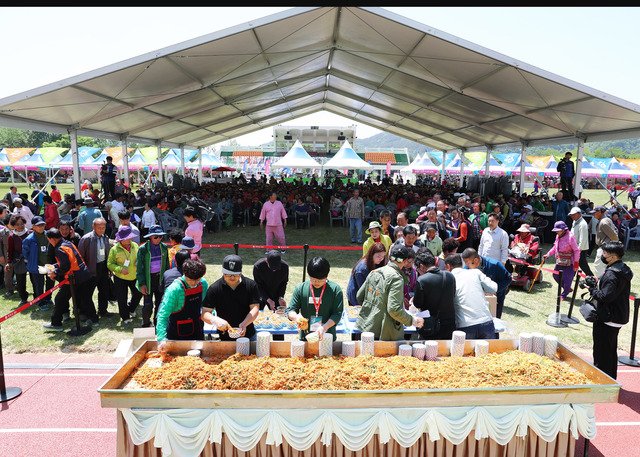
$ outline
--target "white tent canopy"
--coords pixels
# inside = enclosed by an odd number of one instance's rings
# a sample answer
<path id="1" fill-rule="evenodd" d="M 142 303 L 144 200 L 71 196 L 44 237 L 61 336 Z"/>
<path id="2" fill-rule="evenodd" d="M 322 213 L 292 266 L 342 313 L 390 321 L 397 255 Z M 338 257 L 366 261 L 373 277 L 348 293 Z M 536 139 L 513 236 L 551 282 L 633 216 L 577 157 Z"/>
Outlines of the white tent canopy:
<path id="1" fill-rule="evenodd" d="M 353 170 L 372 170 L 374 166 L 360 158 L 352 148 L 347 139 L 345 141 L 340 149 L 329 161 L 324 164 L 324 169 Z"/>
<path id="2" fill-rule="evenodd" d="M 322 168 L 322 165 L 315 161 L 306 151 L 302 146 L 299 140 L 296 140 L 292 148 L 288 151 L 286 155 L 276 162 L 271 165 L 272 168 L 290 168 L 313 169 L 318 169 Z"/>

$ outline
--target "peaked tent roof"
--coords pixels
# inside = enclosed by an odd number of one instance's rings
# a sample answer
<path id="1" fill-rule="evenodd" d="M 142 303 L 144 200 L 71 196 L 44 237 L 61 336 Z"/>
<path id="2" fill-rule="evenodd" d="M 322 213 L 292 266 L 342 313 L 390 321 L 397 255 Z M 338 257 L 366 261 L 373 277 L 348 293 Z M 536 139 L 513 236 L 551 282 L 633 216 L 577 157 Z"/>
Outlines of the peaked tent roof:
<path id="1" fill-rule="evenodd" d="M 295 8 L 154 51 L 31 90 L 0 99 L 0 125 L 66 134 L 70 128 L 77 128 L 79 135 L 120 140 L 125 134 L 131 142 L 177 147 L 181 144 L 192 149 L 221 142 L 323 110 L 328 111 L 439 150 L 477 150 L 501 146 L 576 143 L 581 136 L 587 142 L 640 137 L 640 106 L 546 71 L 381 8 L 328 6 Z"/>
<path id="2" fill-rule="evenodd" d="M 46 164 L 50 165 L 53 162 L 59 159 L 62 153 L 69 150 L 69 148 L 53 147 L 42 147 L 35 152 L 41 154 L 42 158 Z"/>
<path id="3" fill-rule="evenodd" d="M 212 169 L 225 166 L 217 157 L 203 152 L 202 155 L 202 169 Z M 191 169 L 199 169 L 199 158 L 197 157 L 193 160 L 185 164 L 185 167 Z"/>
<path id="4" fill-rule="evenodd" d="M 20 168 L 25 167 L 29 170 L 35 170 L 47 168 L 47 165 L 40 154 L 36 151 L 33 155 L 26 154 L 20 159 L 14 163 L 15 168 Z"/>
<path id="5" fill-rule="evenodd" d="M 11 165 L 11 163 L 8 156 L 4 151 L 0 151 L 0 167 L 10 167 Z"/>
<path id="6" fill-rule="evenodd" d="M 413 171 L 415 173 L 424 173 L 438 171 L 442 170 L 438 165 L 434 164 L 430 157 L 425 153 L 418 163 L 414 166 Z"/>
<path id="7" fill-rule="evenodd" d="M 136 150 L 136 151 L 128 160 L 128 164 L 130 168 L 135 169 L 141 169 L 141 168 L 149 166 L 149 164 L 145 158 L 140 151 L 141 150 Z"/>
<path id="8" fill-rule="evenodd" d="M 613 156 L 611 163 L 607 172 L 607 177 L 618 178 L 630 178 L 636 173 L 625 165 L 621 163 Z"/>
<path id="9" fill-rule="evenodd" d="M 360 158 L 352 148 L 348 140 L 345 141 L 339 151 L 328 161 L 324 165 L 324 169 L 353 170 L 372 170 L 374 166 Z"/>
<path id="10" fill-rule="evenodd" d="M 276 162 L 270 165 L 273 168 L 293 168 L 316 169 L 322 168 L 322 166 L 311 157 L 302 146 L 299 140 L 296 140 L 294 144 L 287 154 Z"/>

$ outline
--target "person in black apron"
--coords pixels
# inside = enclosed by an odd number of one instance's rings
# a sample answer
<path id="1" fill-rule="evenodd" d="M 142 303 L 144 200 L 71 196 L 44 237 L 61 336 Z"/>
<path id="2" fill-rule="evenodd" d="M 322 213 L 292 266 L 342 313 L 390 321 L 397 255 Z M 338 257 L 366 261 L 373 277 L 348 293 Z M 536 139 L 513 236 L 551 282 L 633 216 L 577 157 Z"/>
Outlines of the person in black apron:
<path id="1" fill-rule="evenodd" d="M 203 277 L 206 272 L 206 265 L 200 259 L 189 259 L 184 262 L 182 268 L 184 275 L 173 282 L 165 292 L 158 314 L 158 324 L 156 328 L 157 338 L 159 342 L 158 348 L 159 352 L 165 352 L 167 340 L 204 340 L 203 322 L 202 318 L 203 300 L 208 288 L 208 283 Z"/>

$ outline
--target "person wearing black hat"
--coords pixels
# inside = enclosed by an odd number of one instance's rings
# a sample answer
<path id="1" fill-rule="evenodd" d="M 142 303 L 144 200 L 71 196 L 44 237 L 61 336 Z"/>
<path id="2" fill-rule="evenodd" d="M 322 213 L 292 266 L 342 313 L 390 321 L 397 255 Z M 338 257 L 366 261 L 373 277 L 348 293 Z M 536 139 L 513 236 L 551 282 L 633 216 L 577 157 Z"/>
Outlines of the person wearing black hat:
<path id="1" fill-rule="evenodd" d="M 33 288 L 33 293 L 34 299 L 44 293 L 45 279 L 45 275 L 40 272 L 38 266 L 43 267 L 47 262 L 47 252 L 48 242 L 45 233 L 45 220 L 40 216 L 35 216 L 32 220 L 33 231 L 23 240 L 22 248 L 24 257 L 27 261 L 27 268 Z M 50 296 L 37 303 L 41 310 L 48 310 L 51 301 Z"/>
<path id="2" fill-rule="evenodd" d="M 266 257 L 257 261 L 254 265 L 253 270 L 253 277 L 258 287 L 260 295 L 260 304 L 261 308 L 268 304 L 271 310 L 275 310 L 276 306 L 286 306 L 286 302 L 284 298 L 288 282 L 289 274 L 289 267 L 287 263 L 281 260 L 281 256 L 280 251 L 275 249 L 268 252 Z"/>
<path id="3" fill-rule="evenodd" d="M 362 332 L 373 332 L 376 340 L 389 341 L 404 340 L 404 326 L 411 326 L 422 327 L 424 321 L 422 317 L 413 316 L 406 311 L 404 305 L 404 293 L 405 277 L 402 270 L 406 263 L 409 256 L 408 247 L 393 244 L 389 252 L 389 260 L 388 264 L 371 272 L 357 293 L 358 303 L 362 305 L 355 327 Z"/>
<path id="4" fill-rule="evenodd" d="M 157 315 L 159 307 L 161 303 L 163 292 L 161 288 L 161 282 L 164 272 L 170 268 L 168 258 L 168 247 L 162 241 L 163 235 L 166 234 L 159 225 L 154 225 L 149 228 L 149 232 L 145 237 L 148 241 L 141 246 L 138 251 L 136 273 L 137 287 L 143 295 L 142 323 L 142 327 L 150 327 L 152 314 L 154 319 L 154 326 L 157 319 Z"/>
<path id="5" fill-rule="evenodd" d="M 234 255 L 229 255 L 224 258 L 222 268 L 223 276 L 212 284 L 208 289 L 203 306 L 203 320 L 216 327 L 221 340 L 226 341 L 232 341 L 226 330 L 231 327 L 240 329 L 241 335 L 255 341 L 255 329 L 253 322 L 258 315 L 260 307 L 260 296 L 256 282 L 252 279 L 242 275 L 242 260 L 240 256 Z"/>
<path id="6" fill-rule="evenodd" d="M 90 233 L 92 230 L 93 225 L 93 221 L 98 218 L 103 218 L 102 214 L 100 210 L 94 207 L 94 201 L 90 198 L 86 198 L 83 203 L 86 209 L 79 214 L 78 219 L 78 229 L 82 231 L 82 235 Z"/>
<path id="7" fill-rule="evenodd" d="M 595 207 L 591 213 L 594 219 L 598 221 L 595 230 L 595 244 L 598 248 L 596 252 L 593 268 L 594 275 L 599 278 L 604 272 L 606 268 L 606 264 L 601 259 L 603 254 L 602 247 L 606 242 L 619 240 L 618 232 L 610 218 L 606 216 L 607 207 L 600 205 Z"/>

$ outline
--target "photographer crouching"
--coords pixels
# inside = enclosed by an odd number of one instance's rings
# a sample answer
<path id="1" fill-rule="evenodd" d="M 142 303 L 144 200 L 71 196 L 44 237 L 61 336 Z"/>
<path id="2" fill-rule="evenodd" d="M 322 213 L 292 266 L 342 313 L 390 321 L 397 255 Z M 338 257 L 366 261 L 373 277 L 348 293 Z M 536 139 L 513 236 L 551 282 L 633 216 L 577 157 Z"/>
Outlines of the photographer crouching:
<path id="1" fill-rule="evenodd" d="M 593 353 L 594 365 L 615 380 L 617 376 L 618 353 L 617 355 L 618 337 L 620 328 L 629 321 L 630 307 L 629 301 L 631 282 L 634 272 L 621 260 L 624 255 L 624 248 L 623 243 L 616 241 L 610 241 L 603 244 L 601 260 L 606 266 L 605 272 L 596 283 L 595 277 L 587 277 L 581 287 L 588 287 L 597 309 L 597 316 L 593 326 Z"/>

